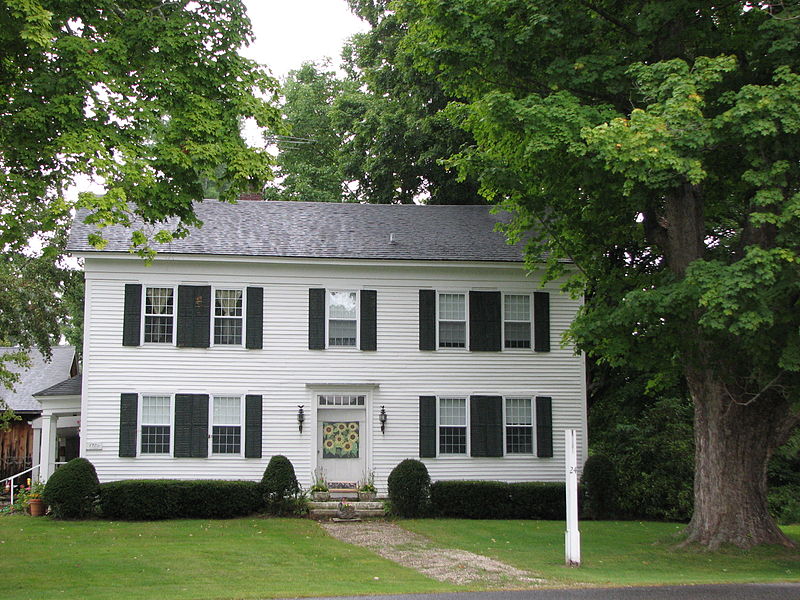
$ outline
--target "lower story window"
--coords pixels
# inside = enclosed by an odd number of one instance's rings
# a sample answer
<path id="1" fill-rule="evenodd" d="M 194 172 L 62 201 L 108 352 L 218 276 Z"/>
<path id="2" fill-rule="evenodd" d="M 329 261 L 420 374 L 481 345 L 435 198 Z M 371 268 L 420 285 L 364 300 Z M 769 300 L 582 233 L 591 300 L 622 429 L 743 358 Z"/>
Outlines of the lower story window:
<path id="1" fill-rule="evenodd" d="M 213 401 L 212 434 L 212 454 L 240 454 L 241 450 L 241 398 L 237 396 L 214 396 Z"/>
<path id="2" fill-rule="evenodd" d="M 507 397 L 505 401 L 506 415 L 505 419 L 506 427 L 506 454 L 533 454 L 533 426 L 531 402 L 531 398 L 519 398 Z"/>
<path id="3" fill-rule="evenodd" d="M 439 398 L 439 454 L 467 454 L 467 421 L 466 398 Z"/>
<path id="4" fill-rule="evenodd" d="M 141 443 L 140 450 L 141 454 L 170 454 L 171 409 L 171 396 L 142 395 Z"/>

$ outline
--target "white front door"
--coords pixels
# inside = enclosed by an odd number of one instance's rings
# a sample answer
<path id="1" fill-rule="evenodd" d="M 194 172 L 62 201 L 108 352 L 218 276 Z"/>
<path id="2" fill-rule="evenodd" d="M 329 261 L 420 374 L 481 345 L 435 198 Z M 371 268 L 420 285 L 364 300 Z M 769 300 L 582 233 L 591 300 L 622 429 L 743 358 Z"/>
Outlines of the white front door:
<path id="1" fill-rule="evenodd" d="M 363 479 L 366 471 L 366 445 L 367 425 L 364 406 L 343 408 L 319 408 L 317 418 L 318 425 L 317 430 L 318 464 L 321 468 L 328 485 L 333 488 L 351 486 L 341 486 L 336 484 L 354 484 Z"/>

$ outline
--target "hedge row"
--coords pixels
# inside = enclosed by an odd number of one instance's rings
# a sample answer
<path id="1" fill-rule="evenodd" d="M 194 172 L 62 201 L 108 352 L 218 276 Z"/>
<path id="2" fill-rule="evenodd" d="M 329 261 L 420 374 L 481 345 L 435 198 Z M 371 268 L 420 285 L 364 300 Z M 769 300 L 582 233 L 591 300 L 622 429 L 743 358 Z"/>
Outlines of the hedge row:
<path id="1" fill-rule="evenodd" d="M 438 481 L 430 485 L 431 508 L 434 516 L 473 519 L 530 519 L 561 520 L 565 519 L 565 485 L 561 483 L 537 482 L 509 483 L 494 481 Z"/>
<path id="2" fill-rule="evenodd" d="M 249 515 L 264 510 L 265 506 L 261 483 L 246 481 L 199 480 L 125 480 L 100 484 L 99 499 L 100 514 L 105 518 L 123 520 L 154 520 L 178 518 L 229 518 Z"/>

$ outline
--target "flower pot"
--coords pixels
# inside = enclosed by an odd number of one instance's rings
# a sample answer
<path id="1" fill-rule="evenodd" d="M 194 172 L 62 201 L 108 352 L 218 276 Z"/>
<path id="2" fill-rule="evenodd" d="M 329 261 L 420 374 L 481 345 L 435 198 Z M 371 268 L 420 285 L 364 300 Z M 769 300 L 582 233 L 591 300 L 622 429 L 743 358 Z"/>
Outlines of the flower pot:
<path id="1" fill-rule="evenodd" d="M 31 516 L 37 517 L 39 516 L 43 516 L 45 512 L 45 506 L 43 500 L 40 498 L 29 499 L 29 508 Z"/>
<path id="2" fill-rule="evenodd" d="M 312 500 L 322 502 L 330 500 L 330 491 L 315 491 L 311 493 Z"/>
<path id="3" fill-rule="evenodd" d="M 370 502 L 375 501 L 377 495 L 376 492 L 366 491 L 358 491 L 358 495 L 359 501 L 366 502 Z"/>

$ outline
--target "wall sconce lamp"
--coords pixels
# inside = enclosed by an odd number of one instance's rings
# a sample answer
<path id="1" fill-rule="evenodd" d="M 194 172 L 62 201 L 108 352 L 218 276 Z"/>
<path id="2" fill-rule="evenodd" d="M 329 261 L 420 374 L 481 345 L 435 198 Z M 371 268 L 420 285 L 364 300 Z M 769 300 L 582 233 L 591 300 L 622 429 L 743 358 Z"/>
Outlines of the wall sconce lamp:
<path id="1" fill-rule="evenodd" d="M 382 405 L 381 408 L 379 415 L 379 419 L 380 423 L 381 431 L 382 434 L 385 433 L 385 427 L 387 419 L 387 415 L 385 410 L 385 406 Z"/>
<path id="2" fill-rule="evenodd" d="M 302 433 L 303 429 L 303 424 L 305 419 L 304 410 L 304 405 L 298 405 L 297 421 L 299 426 L 299 432 Z"/>

